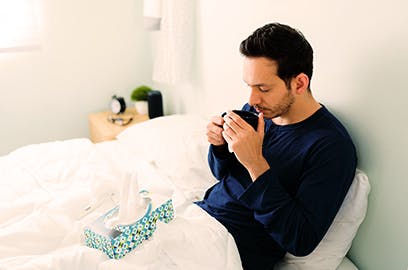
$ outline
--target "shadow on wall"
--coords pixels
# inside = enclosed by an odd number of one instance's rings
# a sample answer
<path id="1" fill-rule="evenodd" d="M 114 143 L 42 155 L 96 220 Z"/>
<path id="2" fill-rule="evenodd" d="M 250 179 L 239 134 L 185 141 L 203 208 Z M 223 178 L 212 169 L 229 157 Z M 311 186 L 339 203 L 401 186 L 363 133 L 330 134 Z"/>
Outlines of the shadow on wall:
<path id="1" fill-rule="evenodd" d="M 355 92 L 348 106 L 348 122 L 350 130 L 358 149 L 359 161 L 359 167 L 368 174 L 372 188 L 367 216 L 354 242 L 349 256 L 356 261 L 361 269 L 369 269 L 371 265 L 376 265 L 377 269 L 405 269 L 407 261 L 408 237 L 404 224 L 408 223 L 408 211 L 401 211 L 404 206 L 408 205 L 408 199 L 406 192 L 408 185 L 406 178 L 408 174 L 407 158 L 408 148 L 408 107 L 408 85 L 406 64 L 408 63 L 407 38 L 396 37 L 392 39 L 388 39 L 381 43 L 374 44 L 360 55 L 356 65 L 351 67 Z"/>
<path id="2" fill-rule="evenodd" d="M 408 43 L 404 44 L 397 40 L 390 42 L 381 46 L 374 46 L 361 55 L 361 60 L 357 61 L 362 64 L 354 68 L 354 82 L 356 85 L 352 88 L 357 90 L 350 101 L 350 110 L 356 114 L 351 121 L 353 125 L 352 129 L 363 154 L 360 161 L 360 166 L 369 167 L 374 165 L 381 166 L 381 163 L 375 162 L 381 159 L 387 155 L 397 156 L 403 152 L 403 148 L 408 149 L 408 144 L 406 144 L 406 139 L 408 135 L 408 125 L 404 124 L 408 121 L 408 110 L 407 106 L 408 94 L 408 85 L 406 64 L 408 63 Z M 402 170 L 403 164 L 402 160 L 395 160 L 393 162 L 399 162 Z"/>

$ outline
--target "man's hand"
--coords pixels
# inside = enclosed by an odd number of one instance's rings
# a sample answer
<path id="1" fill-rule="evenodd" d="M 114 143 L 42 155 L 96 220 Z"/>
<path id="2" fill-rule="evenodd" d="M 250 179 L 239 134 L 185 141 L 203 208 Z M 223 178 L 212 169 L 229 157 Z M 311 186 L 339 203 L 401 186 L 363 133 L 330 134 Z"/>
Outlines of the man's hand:
<path id="1" fill-rule="evenodd" d="M 248 171 L 253 181 L 254 181 L 262 174 L 270 168 L 262 153 L 262 145 L 264 137 L 264 122 L 263 113 L 259 114 L 257 131 L 243 119 L 230 110 L 224 117 L 224 120 L 222 136 L 228 144 L 231 151 L 233 151 L 239 161 Z"/>
<path id="2" fill-rule="evenodd" d="M 226 144 L 226 142 L 223 137 L 222 135 L 223 129 L 224 119 L 220 116 L 214 116 L 211 120 L 211 121 L 207 126 L 207 138 L 208 142 L 216 146 L 218 146 Z"/>

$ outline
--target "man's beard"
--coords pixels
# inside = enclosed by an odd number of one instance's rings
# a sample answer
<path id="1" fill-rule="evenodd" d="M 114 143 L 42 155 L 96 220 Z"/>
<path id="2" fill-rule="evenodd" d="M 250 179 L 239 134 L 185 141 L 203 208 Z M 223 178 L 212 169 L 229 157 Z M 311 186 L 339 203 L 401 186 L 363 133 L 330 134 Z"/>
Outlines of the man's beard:
<path id="1" fill-rule="evenodd" d="M 269 107 L 263 107 L 256 105 L 255 104 L 254 108 L 263 112 L 264 113 L 264 117 L 268 119 L 272 119 L 278 117 L 279 117 L 287 113 L 290 109 L 295 100 L 294 96 L 293 95 L 289 90 L 287 94 L 287 95 L 283 97 L 281 101 L 277 104 L 272 107 L 268 108 Z"/>

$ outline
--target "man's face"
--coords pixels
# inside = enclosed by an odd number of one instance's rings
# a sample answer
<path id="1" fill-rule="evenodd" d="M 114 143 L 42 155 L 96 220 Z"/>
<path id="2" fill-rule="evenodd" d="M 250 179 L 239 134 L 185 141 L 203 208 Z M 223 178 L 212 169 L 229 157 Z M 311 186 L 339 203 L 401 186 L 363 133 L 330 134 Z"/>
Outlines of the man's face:
<path id="1" fill-rule="evenodd" d="M 263 57 L 245 57 L 243 71 L 243 80 L 250 88 L 250 94 L 248 103 L 256 109 L 258 113 L 263 112 L 265 118 L 271 119 L 272 118 L 283 116 L 288 113 L 295 99 L 291 89 L 288 89 L 284 81 L 277 76 L 277 64 L 276 62 Z"/>

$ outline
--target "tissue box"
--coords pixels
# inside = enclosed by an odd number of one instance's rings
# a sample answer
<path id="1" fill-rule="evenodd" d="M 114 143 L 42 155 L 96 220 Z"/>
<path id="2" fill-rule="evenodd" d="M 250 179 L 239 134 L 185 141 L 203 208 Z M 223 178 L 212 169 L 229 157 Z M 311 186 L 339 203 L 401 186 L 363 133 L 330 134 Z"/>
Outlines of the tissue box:
<path id="1" fill-rule="evenodd" d="M 105 220 L 111 216 L 119 210 L 118 206 L 112 209 L 102 216 L 89 226 L 85 227 L 84 231 L 85 237 L 85 242 L 86 246 L 100 250 L 106 254 L 109 258 L 117 259 L 121 258 L 134 249 L 144 241 L 150 238 L 156 230 L 156 223 L 158 220 L 167 223 L 173 219 L 174 215 L 174 210 L 171 199 L 170 199 L 152 211 L 150 203 L 144 216 L 133 224 L 125 225 L 117 225 L 112 229 L 105 227 Z"/>

